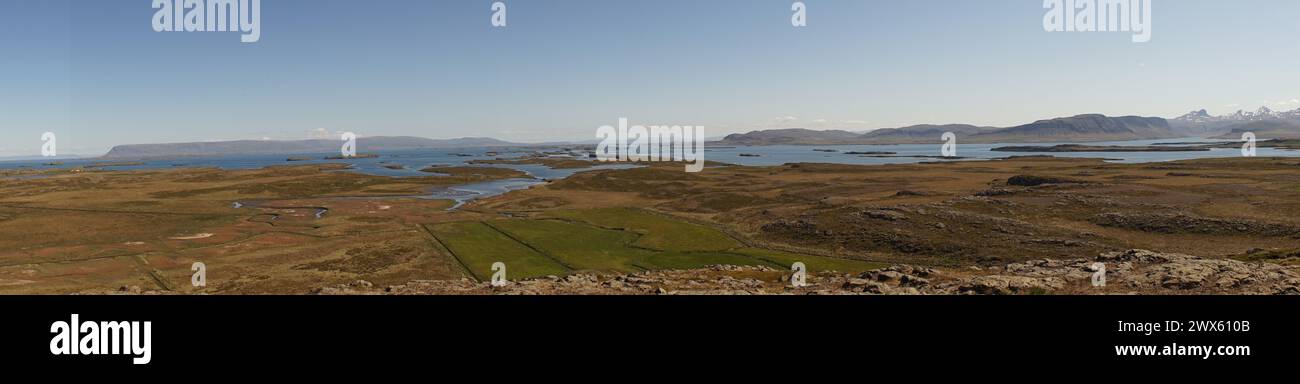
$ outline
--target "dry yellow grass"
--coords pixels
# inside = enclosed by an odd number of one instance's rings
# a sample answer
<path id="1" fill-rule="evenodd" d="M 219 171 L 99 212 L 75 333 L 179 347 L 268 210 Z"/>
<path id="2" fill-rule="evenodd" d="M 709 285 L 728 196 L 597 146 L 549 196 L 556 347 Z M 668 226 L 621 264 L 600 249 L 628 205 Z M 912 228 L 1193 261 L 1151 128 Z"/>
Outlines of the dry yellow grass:
<path id="1" fill-rule="evenodd" d="M 837 259 L 938 266 L 957 270 L 970 265 L 989 265 L 1026 259 L 1091 257 L 1101 251 L 1140 248 L 1213 257 L 1239 257 L 1255 247 L 1285 253 L 1300 248 L 1300 239 L 1288 230 L 1300 226 L 1300 165 L 1280 159 L 1225 159 L 1153 164 L 1108 164 L 1099 160 L 1035 158 L 1009 160 L 878 166 L 803 164 L 772 167 L 712 167 L 699 174 L 685 174 L 677 164 L 654 164 L 640 169 L 590 171 L 539 187 L 473 202 L 457 212 L 447 212 L 450 202 L 399 197 L 421 194 L 430 187 L 518 175 L 449 170 L 450 177 L 391 178 L 339 172 L 337 166 L 291 166 L 252 170 L 181 169 L 123 172 L 116 171 L 56 172 L 43 179 L 7 179 L 0 186 L 0 293 L 53 293 L 100 292 L 127 285 L 185 293 L 306 293 L 315 288 L 365 279 L 376 284 L 399 284 L 416 279 L 460 279 L 466 272 L 425 227 L 442 223 L 501 219 L 504 215 L 540 219 L 578 210 L 633 208 L 720 231 L 747 249 L 758 248 Z M 1027 187 L 1008 186 L 1005 181 L 1018 174 L 1080 181 L 1076 183 Z M 209 286 L 198 290 L 189 285 L 191 262 L 208 264 Z M 641 247 L 672 249 L 671 238 L 650 233 Z M 329 209 L 317 219 L 317 208 Z M 235 209 L 233 202 L 252 203 Z"/>

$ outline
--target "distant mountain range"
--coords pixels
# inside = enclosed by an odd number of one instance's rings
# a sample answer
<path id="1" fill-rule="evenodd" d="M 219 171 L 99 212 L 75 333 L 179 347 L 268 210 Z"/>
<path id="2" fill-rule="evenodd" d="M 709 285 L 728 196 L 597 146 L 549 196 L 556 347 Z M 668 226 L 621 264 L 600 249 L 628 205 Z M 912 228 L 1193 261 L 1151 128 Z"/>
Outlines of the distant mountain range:
<path id="1" fill-rule="evenodd" d="M 1300 122 L 1293 120 L 1261 120 L 1228 125 L 1215 131 L 1210 135 L 1205 135 L 1217 139 L 1239 140 L 1247 132 L 1254 133 L 1259 140 L 1272 139 L 1295 139 L 1300 138 Z"/>
<path id="2" fill-rule="evenodd" d="M 1172 119 L 1133 116 L 1111 117 L 1098 114 L 1090 114 L 1042 120 L 1013 127 L 990 127 L 961 124 L 937 125 L 917 125 L 899 128 L 881 129 L 862 133 L 838 130 L 782 129 L 755 131 L 727 136 L 708 144 L 742 146 L 785 145 L 835 145 L 937 143 L 945 132 L 957 133 L 959 143 L 1000 143 L 1089 142 L 1200 137 L 1238 140 L 1243 132 L 1254 132 L 1259 140 L 1279 138 L 1300 139 L 1300 109 L 1278 112 L 1265 107 L 1253 112 L 1239 111 L 1229 115 L 1213 116 L 1203 109 Z M 112 148 L 103 158 L 132 159 L 170 157 L 273 154 L 338 153 L 342 144 L 340 140 L 253 141 L 237 141 L 123 145 Z M 572 143 L 523 144 L 488 138 L 465 138 L 440 140 L 415 137 L 362 137 L 357 140 L 358 153 L 382 151 L 456 148 L 576 145 Z"/>
<path id="3" fill-rule="evenodd" d="M 173 157 L 273 154 L 339 153 L 343 144 L 341 140 L 327 140 L 317 139 L 286 141 L 258 140 L 156 144 L 119 145 L 111 149 L 103 158 L 126 159 Z M 508 142 L 491 138 L 465 138 L 440 140 L 415 137 L 359 137 L 357 141 L 357 153 L 361 154 L 377 151 L 486 147 L 503 147 L 528 145 Z"/>
<path id="4" fill-rule="evenodd" d="M 1265 107 L 1253 112 L 1239 111 L 1230 115 L 1212 116 L 1205 110 L 1194 111 L 1174 119 L 1132 116 L 1110 117 L 1098 114 L 1090 114 L 1043 120 L 1012 127 L 987 127 L 963 124 L 935 125 L 917 125 L 899 128 L 881 129 L 863 133 L 857 133 L 839 130 L 821 131 L 802 129 L 765 130 L 727 136 L 710 145 L 847 145 L 936 143 L 946 131 L 955 133 L 960 143 L 1003 143 L 1088 142 L 1163 139 L 1194 137 L 1240 139 L 1243 132 L 1254 132 L 1260 140 L 1276 138 L 1300 138 L 1300 109 L 1278 112 Z"/>
<path id="5" fill-rule="evenodd" d="M 1254 132 L 1259 139 L 1274 138 L 1300 138 L 1300 108 L 1289 111 L 1274 111 L 1267 107 L 1262 107 L 1253 112 L 1241 110 L 1231 114 L 1218 116 L 1211 115 L 1204 109 L 1191 112 L 1169 121 L 1175 128 L 1194 135 L 1207 137 L 1240 139 L 1241 133 L 1248 132 Z"/>
<path id="6" fill-rule="evenodd" d="M 876 130 L 860 134 L 843 131 L 816 131 L 796 129 L 761 131 L 732 135 L 712 144 L 719 145 L 782 145 L 879 144 L 936 143 L 945 132 L 952 132 L 958 135 L 958 141 L 966 143 L 1023 143 L 1046 142 L 1085 142 L 1175 138 L 1184 136 L 1170 126 L 1169 122 L 1163 118 L 1130 116 L 1120 117 L 1110 117 L 1094 114 L 1044 120 L 1008 128 L 986 127 L 960 124 L 942 125 L 920 125 L 898 128 Z"/>
<path id="7" fill-rule="evenodd" d="M 727 136 L 717 142 L 729 145 L 815 145 L 824 144 L 828 145 L 853 141 L 861 137 L 861 134 L 842 130 L 812 130 L 795 128 L 797 129 L 783 129 L 756 131 L 744 134 L 735 134 Z"/>
<path id="8" fill-rule="evenodd" d="M 899 128 L 881 129 L 862 134 L 860 138 L 869 142 L 883 144 L 918 143 L 933 143 L 945 133 L 951 132 L 957 135 L 964 143 L 966 138 L 987 134 L 999 130 L 994 127 L 983 127 L 961 124 L 933 125 L 925 124 Z"/>
<path id="9" fill-rule="evenodd" d="M 1204 109 L 1190 112 L 1172 120 L 1178 122 L 1190 124 L 1224 122 L 1239 122 L 1273 120 L 1300 120 L 1300 108 L 1290 111 L 1281 112 L 1275 111 L 1265 106 L 1260 108 L 1254 112 L 1249 112 L 1244 110 L 1240 110 L 1231 114 L 1219 116 L 1212 116 Z"/>

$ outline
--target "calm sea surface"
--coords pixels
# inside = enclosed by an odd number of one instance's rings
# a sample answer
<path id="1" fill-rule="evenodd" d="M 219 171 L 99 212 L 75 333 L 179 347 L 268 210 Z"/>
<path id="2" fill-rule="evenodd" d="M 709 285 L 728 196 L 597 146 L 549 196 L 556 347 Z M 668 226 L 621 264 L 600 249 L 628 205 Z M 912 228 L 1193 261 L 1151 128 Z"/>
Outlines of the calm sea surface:
<path id="1" fill-rule="evenodd" d="M 535 148 L 459 148 L 437 150 L 376 152 L 377 158 L 363 158 L 344 160 L 324 160 L 325 156 L 338 156 L 338 153 L 322 153 L 181 158 L 156 160 L 114 160 L 97 159 L 0 161 L 0 169 L 57 169 L 108 163 L 133 163 L 129 165 L 97 167 L 104 170 L 147 170 L 198 167 L 213 167 L 230 170 L 255 169 L 272 166 L 336 163 L 348 163 L 352 167 L 348 171 L 374 175 L 399 177 L 438 176 L 419 170 L 431 166 L 465 166 L 471 160 L 515 157 L 535 153 Z M 578 169 L 554 169 L 540 165 L 469 165 L 474 166 L 509 168 L 527 172 L 533 178 L 523 178 L 489 181 L 436 189 L 421 198 L 452 199 L 460 203 L 471 200 L 500 194 L 567 177 L 577 172 L 595 169 L 620 169 L 634 167 L 630 164 L 607 164 L 603 163 L 594 168 Z M 38 178 L 43 175 L 20 175 L 7 178 L 12 180 Z M 289 158 L 309 158 L 313 160 L 288 161 Z M 400 164 L 401 169 L 388 168 Z M 495 152 L 495 156 L 488 156 L 487 152 Z"/>
<path id="2" fill-rule="evenodd" d="M 377 152 L 378 158 L 339 160 L 323 160 L 338 153 L 295 154 L 184 158 L 163 160 L 125 161 L 139 164 L 100 167 L 106 170 L 143 170 L 185 167 L 214 167 L 233 170 L 262 168 L 267 166 L 335 163 L 343 162 L 353 165 L 348 171 L 375 175 L 399 177 L 428 176 L 433 174 L 418 171 L 428 166 L 461 166 L 472 160 L 516 157 L 534 153 L 537 148 L 461 148 L 415 151 Z M 894 164 L 940 161 L 941 142 L 930 144 L 806 146 L 706 147 L 705 159 L 713 161 L 752 166 L 767 166 L 791 163 Z M 1060 157 L 1103 158 L 1110 162 L 1131 163 L 1159 162 L 1191 159 L 1240 157 L 1240 148 L 1229 148 L 1198 152 L 1086 152 L 1064 153 L 992 152 L 992 148 L 1011 145 L 1049 146 L 1066 143 L 1002 144 L 959 144 L 956 153 L 963 161 L 1031 155 L 1047 155 Z M 595 168 L 579 169 L 553 169 L 539 165 L 473 165 L 516 169 L 527 173 L 534 178 L 500 180 L 456 186 L 430 192 L 429 198 L 455 199 L 460 202 L 499 194 L 566 177 L 574 173 L 594 169 L 616 169 L 634 167 L 628 164 L 602 164 Z M 56 169 L 119 161 L 99 159 L 51 160 L 0 161 L 0 169 Z M 1194 138 L 1087 143 L 1093 145 L 1137 146 L 1167 143 L 1216 142 L 1224 141 Z M 1257 148 L 1257 157 L 1300 157 L 1300 151 L 1278 150 L 1271 148 Z M 890 157 L 876 157 L 847 154 L 847 152 L 894 152 Z M 291 157 L 301 157 L 314 159 L 302 161 L 286 161 Z M 14 179 L 34 177 L 28 175 L 10 177 Z M 400 164 L 400 169 L 388 168 Z"/>
<path id="3" fill-rule="evenodd" d="M 934 144 L 815 146 L 779 146 L 707 148 L 705 159 L 735 164 L 765 166 L 804 162 L 856 164 L 902 164 L 942 160 L 933 158 L 941 155 L 941 141 Z M 1060 157 L 1101 158 L 1120 163 L 1145 163 L 1207 158 L 1241 157 L 1240 148 L 1227 148 L 1196 152 L 1084 152 L 1062 153 L 1030 152 L 992 152 L 992 148 L 1007 146 L 1049 146 L 1072 143 L 963 144 L 958 141 L 957 156 L 969 160 L 1003 158 L 1012 156 L 1045 155 Z M 1189 143 L 1193 142 L 1216 143 L 1226 140 L 1209 140 L 1197 138 L 1086 143 L 1097 146 L 1140 146 L 1169 143 Z M 1272 148 L 1257 148 L 1257 157 L 1300 157 L 1300 151 L 1277 150 Z M 868 157 L 846 154 L 846 152 L 896 152 L 895 157 Z M 838 152 L 820 152 L 815 149 L 828 149 Z M 742 154 L 759 156 L 741 156 Z"/>

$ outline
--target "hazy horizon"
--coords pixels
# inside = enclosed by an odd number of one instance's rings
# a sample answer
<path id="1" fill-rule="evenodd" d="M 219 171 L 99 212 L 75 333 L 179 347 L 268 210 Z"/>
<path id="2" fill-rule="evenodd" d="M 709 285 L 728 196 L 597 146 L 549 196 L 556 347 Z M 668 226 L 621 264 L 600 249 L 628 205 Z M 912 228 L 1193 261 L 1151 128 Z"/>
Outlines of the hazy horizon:
<path id="1" fill-rule="evenodd" d="M 60 153 L 98 156 L 115 145 L 236 140 L 332 138 L 347 130 L 362 136 L 485 137 L 525 143 L 593 140 L 595 128 L 626 116 L 635 124 L 705 125 L 709 138 L 764 129 L 797 128 L 858 131 L 914 125 L 956 123 L 1003 127 L 1084 113 L 1172 117 L 1203 108 L 1216 115 L 1266 106 L 1279 111 L 1300 108 L 1300 58 L 1285 40 L 1300 31 L 1290 16 L 1300 11 L 1300 2 L 1277 0 L 1226 2 L 1209 0 L 1155 1 L 1151 42 L 1133 43 L 1128 32 L 1044 32 L 1042 0 L 947 1 L 808 1 L 808 26 L 791 27 L 791 0 L 658 1 L 654 2 L 574 0 L 544 2 L 508 0 L 508 26 L 492 28 L 490 1 L 437 2 L 408 0 L 362 2 L 278 0 L 261 2 L 261 41 L 241 44 L 238 33 L 158 33 L 151 30 L 151 1 L 54 0 L 4 3 L 0 16 L 0 48 L 16 59 L 0 77 L 1 157 L 38 155 L 42 131 L 58 133 Z"/>

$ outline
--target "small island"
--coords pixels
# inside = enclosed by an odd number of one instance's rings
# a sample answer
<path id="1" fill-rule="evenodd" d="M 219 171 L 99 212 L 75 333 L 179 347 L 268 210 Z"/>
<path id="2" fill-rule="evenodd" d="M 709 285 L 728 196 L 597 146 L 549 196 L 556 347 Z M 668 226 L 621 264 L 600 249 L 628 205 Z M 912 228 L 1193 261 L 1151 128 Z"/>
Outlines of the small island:
<path id="1" fill-rule="evenodd" d="M 332 156 L 323 158 L 326 160 L 342 160 L 355 159 L 378 158 L 380 155 L 372 154 L 358 154 L 351 156 Z"/>
<path id="2" fill-rule="evenodd" d="M 138 166 L 142 166 L 146 164 L 142 162 L 97 162 L 89 165 L 85 165 L 84 168 L 98 168 L 115 167 Z"/>
<path id="3" fill-rule="evenodd" d="M 1063 144 L 1065 145 L 1045 146 L 1010 146 L 994 148 L 990 151 L 1001 152 L 1115 152 L 1188 152 L 1209 151 L 1210 148 L 1202 146 L 1097 146 L 1073 144 Z"/>

